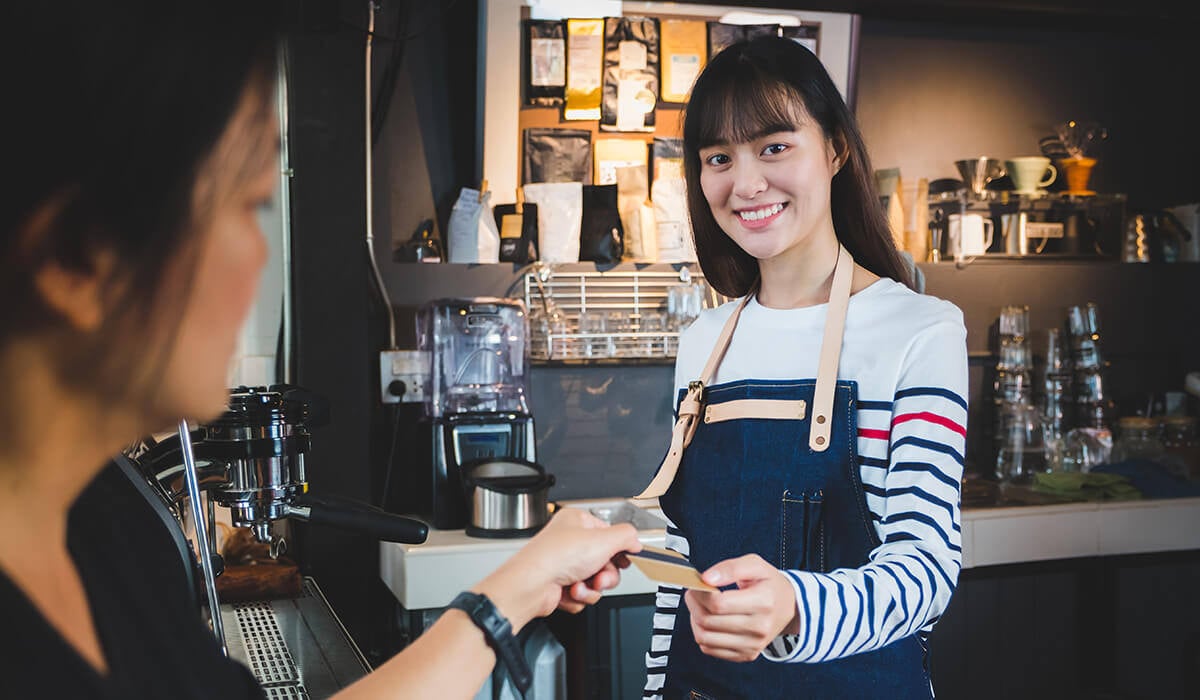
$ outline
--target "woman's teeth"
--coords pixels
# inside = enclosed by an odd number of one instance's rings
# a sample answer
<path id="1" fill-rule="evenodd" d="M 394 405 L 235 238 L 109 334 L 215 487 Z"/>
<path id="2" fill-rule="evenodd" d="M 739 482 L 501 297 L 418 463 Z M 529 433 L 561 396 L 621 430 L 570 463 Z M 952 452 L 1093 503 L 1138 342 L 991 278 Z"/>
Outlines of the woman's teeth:
<path id="1" fill-rule="evenodd" d="M 738 216 L 744 220 L 753 221 L 764 219 L 774 215 L 782 211 L 784 207 L 782 203 L 759 209 L 738 211 Z"/>

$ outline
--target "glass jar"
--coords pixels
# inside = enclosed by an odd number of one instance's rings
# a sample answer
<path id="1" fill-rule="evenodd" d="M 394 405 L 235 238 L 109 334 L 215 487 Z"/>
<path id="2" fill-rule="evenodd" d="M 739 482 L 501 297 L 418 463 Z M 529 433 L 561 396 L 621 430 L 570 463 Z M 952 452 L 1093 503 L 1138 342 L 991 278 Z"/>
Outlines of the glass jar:
<path id="1" fill-rule="evenodd" d="M 1168 415 L 1161 419 L 1162 427 L 1162 439 L 1166 455 L 1165 462 L 1169 471 L 1181 477 L 1195 479 L 1200 477 L 1200 422 L 1197 418 L 1186 415 Z"/>
<path id="2" fill-rule="evenodd" d="M 1161 461 L 1165 454 L 1165 448 L 1161 436 L 1161 423 L 1157 419 L 1139 416 L 1127 416 L 1119 419 L 1117 437 L 1112 449 L 1111 459 L 1113 463 L 1129 460 L 1141 459 L 1153 461 Z"/>

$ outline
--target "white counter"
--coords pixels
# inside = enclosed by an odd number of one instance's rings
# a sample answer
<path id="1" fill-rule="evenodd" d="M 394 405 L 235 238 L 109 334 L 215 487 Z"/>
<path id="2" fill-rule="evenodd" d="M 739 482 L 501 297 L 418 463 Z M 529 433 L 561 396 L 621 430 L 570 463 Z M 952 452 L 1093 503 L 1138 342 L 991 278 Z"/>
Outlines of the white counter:
<path id="1" fill-rule="evenodd" d="M 962 512 L 963 568 L 1070 558 L 1200 549 L 1200 498 L 969 509 Z M 489 539 L 468 537 L 463 530 L 431 530 L 426 542 L 418 546 L 381 542 L 381 578 L 405 609 L 415 610 L 444 607 L 460 591 L 474 584 L 516 552 L 526 539 Z M 622 572 L 622 582 L 605 595 L 628 595 L 654 592 L 657 586 L 632 566 Z M 663 529 L 641 530 L 642 543 L 662 546 L 666 537 Z"/>

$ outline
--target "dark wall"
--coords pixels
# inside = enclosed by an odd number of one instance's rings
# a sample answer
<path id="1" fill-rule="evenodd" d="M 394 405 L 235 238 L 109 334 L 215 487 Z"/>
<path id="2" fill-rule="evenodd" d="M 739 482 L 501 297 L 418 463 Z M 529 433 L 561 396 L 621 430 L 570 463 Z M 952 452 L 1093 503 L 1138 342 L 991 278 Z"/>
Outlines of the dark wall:
<path id="1" fill-rule="evenodd" d="M 959 177 L 953 161 L 981 156 L 1000 158 L 1039 154 L 1039 138 L 1054 134 L 1054 125 L 1069 120 L 1096 121 L 1108 129 L 1108 139 L 1096 147 L 1091 189 L 1109 193 L 1127 193 L 1131 207 L 1164 207 L 1200 201 L 1200 172 L 1189 165 L 1200 158 L 1200 136 L 1184 103 L 1195 90 L 1185 66 L 1198 65 L 1190 43 L 1157 30 L 1142 32 L 1131 28 L 1078 30 L 1069 19 L 1053 18 L 1033 26 L 983 23 L 867 19 L 863 20 L 857 88 L 857 114 L 876 168 L 900 167 L 903 179 L 914 185 L 917 178 Z"/>
<path id="2" fill-rule="evenodd" d="M 382 406 L 378 384 L 379 352 L 388 345 L 387 312 L 369 266 L 366 206 L 366 123 L 365 72 L 368 7 L 366 0 L 306 0 L 296 3 L 287 38 L 289 61 L 289 146 L 294 175 L 291 183 L 293 258 L 291 274 L 295 311 L 295 382 L 329 400 L 329 424 L 314 427 L 307 474 L 313 493 L 337 495 L 369 503 L 379 503 L 397 413 Z M 437 218 L 437 203 L 474 175 L 474 51 L 477 0 L 426 3 L 415 0 L 385 0 L 377 4 L 372 64 L 372 100 L 375 219 L 373 230 L 379 260 L 388 262 L 395 230 L 407 234 L 423 218 Z M 377 542 L 356 534 L 299 524 L 294 529 L 294 552 L 306 573 L 313 576 L 368 657 L 378 660 L 391 597 L 379 579 Z"/>

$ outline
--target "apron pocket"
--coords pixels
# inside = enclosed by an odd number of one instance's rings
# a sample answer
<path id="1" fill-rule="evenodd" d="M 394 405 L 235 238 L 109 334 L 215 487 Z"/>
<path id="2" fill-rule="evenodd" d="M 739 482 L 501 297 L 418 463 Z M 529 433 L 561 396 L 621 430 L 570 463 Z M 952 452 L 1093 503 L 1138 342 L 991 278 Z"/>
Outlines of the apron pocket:
<path id="1" fill-rule="evenodd" d="M 816 494 L 793 494 L 786 490 L 781 497 L 779 551 L 777 566 L 782 569 L 792 569 L 825 572 L 825 541 L 822 515 L 823 495 L 819 490 Z"/>
<path id="2" fill-rule="evenodd" d="M 823 518 L 823 492 L 819 491 L 814 495 L 810 495 L 807 500 L 807 520 L 810 524 L 807 530 L 806 558 L 807 570 L 819 572 L 826 572 L 826 539 Z"/>

